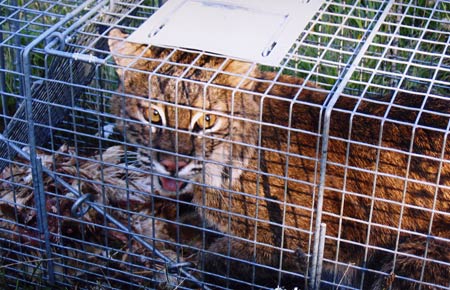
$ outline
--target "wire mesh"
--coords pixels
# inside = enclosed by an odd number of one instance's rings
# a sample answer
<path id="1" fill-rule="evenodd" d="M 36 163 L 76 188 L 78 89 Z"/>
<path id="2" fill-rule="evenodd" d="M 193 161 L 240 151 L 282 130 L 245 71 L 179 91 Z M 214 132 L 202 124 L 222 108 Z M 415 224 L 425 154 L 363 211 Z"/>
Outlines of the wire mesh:
<path id="1" fill-rule="evenodd" d="M 21 104 L 45 108 L 41 113 L 51 120 L 57 110 L 64 112 L 61 122 L 34 122 L 36 115 L 19 117 L 32 130 L 46 129 L 45 142 L 22 141 L 1 135 L 11 152 L 1 176 L 0 222 L 1 262 L 0 278 L 8 288 L 57 287 L 72 289 L 202 289 L 448 289 L 450 285 L 449 143 L 450 35 L 450 1 L 409 0 L 397 1 L 331 1 L 326 1 L 277 68 L 237 62 L 210 53 L 179 48 L 151 48 L 127 43 L 122 37 L 132 32 L 161 6 L 160 1 L 138 1 L 92 2 L 87 9 L 75 10 L 85 1 L 1 1 L 0 76 L 2 103 L 2 130 L 18 117 L 14 114 Z M 66 104 L 50 98 L 56 89 L 68 97 Z M 38 86 L 48 98 L 31 99 Z M 64 68 L 54 69 L 56 61 L 64 61 Z M 30 48 L 29 63 L 21 57 Z"/>
<path id="2" fill-rule="evenodd" d="M 22 69 L 22 61 L 20 55 L 24 48 L 29 44 L 37 37 L 49 29 L 62 19 L 68 13 L 74 10 L 82 2 L 70 1 L 62 1 L 58 2 L 46 1 L 2 1 L 1 8 L 1 56 L 0 58 L 2 71 L 1 72 L 2 95 L 4 95 L 2 107 L 4 116 L 12 115 L 15 111 L 23 95 L 23 89 L 21 73 Z M 41 75 L 45 60 L 45 56 L 37 51 L 32 65 L 32 69 L 36 76 Z M 2 130 L 6 127 L 5 118 L 1 125 Z M 72 22 L 77 20 L 73 17 Z"/>

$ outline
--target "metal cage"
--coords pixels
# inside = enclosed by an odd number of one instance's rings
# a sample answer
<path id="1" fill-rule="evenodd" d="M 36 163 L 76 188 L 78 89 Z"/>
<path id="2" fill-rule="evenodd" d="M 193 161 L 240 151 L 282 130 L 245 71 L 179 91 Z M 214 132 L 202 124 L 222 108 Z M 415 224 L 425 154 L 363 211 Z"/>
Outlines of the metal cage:
<path id="1" fill-rule="evenodd" d="M 357 1 L 327 0 L 296 41 L 278 68 L 248 64 L 267 78 L 259 79 L 249 71 L 238 73 L 222 70 L 223 66 L 203 67 L 201 60 L 217 56 L 207 52 L 168 48 L 163 56 L 157 59 L 144 54 L 128 56 L 127 64 L 117 63 L 113 57 L 120 54 L 109 49 L 108 40 L 126 41 L 110 34 L 113 27 L 130 34 L 162 5 L 161 1 L 20 1 L 0 0 L 0 73 L 1 113 L 0 238 L 1 248 L 0 281 L 9 289 L 201 289 L 403 289 L 450 289 L 450 283 L 450 185 L 448 175 L 450 147 L 450 2 L 445 0 Z M 228 174 L 247 172 L 256 176 L 255 189 L 265 193 L 255 199 L 256 216 L 243 216 L 231 207 L 231 197 L 252 198 L 252 193 L 240 191 L 229 184 L 209 184 L 204 173 L 189 187 L 205 199 L 211 188 L 226 195 L 223 206 L 211 207 L 178 190 L 182 177 L 172 176 L 175 194 L 168 196 L 154 189 L 162 173 L 138 165 L 137 152 L 145 150 L 174 157 L 178 172 L 180 159 L 187 157 L 176 140 L 174 152 L 167 152 L 151 143 L 132 142 L 125 137 L 129 126 L 142 125 L 149 129 L 141 134 L 155 134 L 145 120 L 116 114 L 111 108 L 111 99 L 122 102 L 118 107 L 123 109 L 128 98 L 137 102 L 149 96 L 131 93 L 119 85 L 125 79 L 116 70 L 146 75 L 147 80 L 158 79 L 168 84 L 197 86 L 197 98 L 206 100 L 208 91 L 225 90 L 231 95 L 230 105 L 242 95 L 256 95 L 261 101 L 260 105 L 285 100 L 274 92 L 280 87 L 289 94 L 287 109 L 285 121 L 269 122 L 261 115 L 249 120 L 234 112 L 218 114 L 236 123 L 245 121 L 261 132 L 273 132 L 273 136 L 258 134 L 254 143 L 206 135 L 206 130 L 195 133 L 205 139 L 199 163 L 203 172 L 217 163 L 208 159 L 206 142 L 223 142 L 258 152 L 259 168 L 253 171 L 242 165 L 218 164 L 229 168 Z M 264 167 L 263 154 L 283 157 L 282 174 L 270 174 Z M 249 236 L 235 236 L 231 227 L 236 218 L 254 225 Z M 187 106 L 177 103 L 183 91 L 175 90 L 173 103 L 157 99 L 151 100 L 180 114 Z M 265 188 L 267 179 L 276 180 L 284 189 L 285 199 L 271 196 Z M 184 140 L 180 120 L 173 125 L 163 122 L 154 126 Z M 225 88 L 213 80 L 219 73 L 240 79 L 238 86 Z M 280 145 L 285 151 L 265 148 L 265 138 L 277 139 L 280 135 L 287 136 L 288 143 Z M 201 217 L 213 212 L 227 217 L 228 230 Z M 266 219 L 258 215 L 258 205 L 275 206 L 279 215 Z M 286 221 L 291 210 L 303 212 L 304 223 L 296 227 Z M 309 176 L 293 175 L 288 169 L 295 160 L 308 168 Z M 288 198 L 292 183 L 304 189 L 301 204 Z M 260 247 L 275 255 L 272 265 L 259 263 Z M 284 255 L 296 257 L 302 271 L 294 271 L 285 265 Z M 290 144 L 300 137 L 308 141 L 308 149 L 290 151 Z M 260 240 L 265 225 L 273 230 L 274 244 Z M 291 232 L 303 238 L 298 249 L 287 246 Z M 141 60 L 157 63 L 151 70 L 143 71 L 133 64 Z M 241 243 L 254 250 L 249 258 L 234 247 Z M 261 83 L 259 91 L 251 90 L 242 85 L 249 80 Z M 200 71 L 211 76 L 207 81 L 195 79 L 191 71 Z M 203 121 L 213 112 L 211 108 L 197 107 Z M 178 52 L 195 56 L 189 59 L 174 60 Z M 221 271 L 211 270 L 210 262 L 223 263 Z M 177 68 L 177 75 L 164 70 L 168 66 Z M 300 125 L 309 118 L 313 118 L 314 124 Z M 285 277 L 292 277 L 295 282 L 285 284 Z M 231 60 L 220 56 L 223 63 Z"/>

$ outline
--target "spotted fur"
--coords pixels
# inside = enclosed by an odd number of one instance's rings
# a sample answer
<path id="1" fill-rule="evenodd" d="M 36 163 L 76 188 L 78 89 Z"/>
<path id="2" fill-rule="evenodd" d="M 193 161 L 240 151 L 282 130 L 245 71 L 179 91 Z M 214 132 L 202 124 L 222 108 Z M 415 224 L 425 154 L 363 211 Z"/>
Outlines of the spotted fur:
<path id="1" fill-rule="evenodd" d="M 319 180 L 322 117 L 327 95 L 324 91 L 298 78 L 259 71 L 254 64 L 204 54 L 132 44 L 125 41 L 126 36 L 116 29 L 111 31 L 109 44 L 122 83 L 112 101 L 112 112 L 118 116 L 118 127 L 132 144 L 137 145 L 141 160 L 155 175 L 155 192 L 168 195 L 192 192 L 200 213 L 209 225 L 225 235 L 213 243 L 205 257 L 205 271 L 273 288 L 277 285 L 307 287 L 303 277 L 308 275 Z M 386 107 L 387 99 L 341 97 L 332 115 L 326 172 L 323 212 L 323 222 L 327 224 L 327 234 L 323 277 L 326 281 L 370 289 L 411 289 L 419 287 L 414 279 L 448 287 L 450 256 L 449 252 L 450 224 L 449 220 L 450 180 L 448 118 L 418 113 L 421 106 L 447 117 L 450 113 L 449 101 L 403 94 L 390 97 L 395 105 Z M 247 284 L 206 277 L 233 288 L 248 288 Z M 363 277 L 348 264 L 369 269 Z M 278 269 L 290 271 L 294 274 L 282 274 Z M 372 270 L 384 271 L 386 275 L 378 274 Z M 429 290 L 433 286 L 421 286 Z M 404 255 L 413 252 L 416 256 Z M 253 266 L 254 262 L 264 266 Z"/>

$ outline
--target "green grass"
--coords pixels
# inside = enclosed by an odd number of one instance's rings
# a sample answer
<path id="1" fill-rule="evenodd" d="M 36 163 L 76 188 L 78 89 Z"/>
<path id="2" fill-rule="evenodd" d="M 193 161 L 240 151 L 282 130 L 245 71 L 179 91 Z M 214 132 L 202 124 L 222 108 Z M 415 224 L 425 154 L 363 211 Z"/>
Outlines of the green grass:
<path id="1" fill-rule="evenodd" d="M 441 96 L 447 96 L 449 91 L 450 73 L 436 68 L 441 59 L 440 55 L 449 54 L 445 51 L 450 31 L 450 2 L 440 2 L 438 11 L 432 12 L 433 1 L 425 0 L 417 0 L 416 4 L 425 8 L 394 5 L 396 13 L 392 13 L 381 27 L 380 34 L 376 36 L 358 70 L 354 73 L 348 87 L 348 92 L 359 93 L 370 80 L 372 85 L 384 86 L 397 85 L 404 89 L 415 91 L 429 87 L 427 79 L 432 78 L 444 84 L 433 86 L 431 93 Z M 356 50 L 365 31 L 380 5 L 378 1 L 364 1 L 359 1 L 361 8 L 352 11 L 354 1 L 333 1 L 337 4 L 329 5 L 329 10 L 317 24 L 312 27 L 313 32 L 305 38 L 305 45 L 294 51 L 298 58 L 289 60 L 288 67 L 283 73 L 304 77 L 313 76 L 311 80 L 316 82 L 326 89 L 331 89 L 351 56 L 343 52 Z M 16 20 L 20 20 L 20 33 L 10 39 L 2 47 L 5 63 L 0 72 L 4 76 L 5 82 L 0 89 L 3 98 L 0 107 L 2 113 L 10 116 L 14 115 L 20 95 L 19 66 L 16 60 L 22 49 L 45 30 L 50 24 L 58 22 L 58 17 L 52 15 L 64 15 L 74 7 L 36 1 L 28 2 L 23 0 L 18 2 L 18 8 L 27 4 L 27 10 L 17 14 Z M 42 52 L 36 51 L 33 55 L 33 75 L 43 77 L 47 60 Z M 94 95 L 99 93 L 96 86 L 85 97 L 88 101 L 82 104 L 85 108 L 98 109 Z M 101 67 L 99 79 L 111 81 L 116 79 L 115 72 L 109 67 Z M 7 20 L 2 26 L 3 40 L 11 36 L 15 29 L 13 20 Z M 391 73 L 405 73 L 411 79 L 400 84 L 395 83 L 396 79 L 391 77 Z M 11 15 L 12 10 L 0 5 L 0 15 Z M 5 282 L 6 267 L 0 266 L 0 282 Z M 376 94 L 386 94 L 383 90 L 371 85 L 370 92 Z M 36 266 L 36 271 L 30 274 L 29 280 L 41 279 Z M 15 289 L 34 289 L 34 287 L 18 283 Z M 440 66 L 450 68 L 450 58 L 447 57 Z M 40 16 L 30 11 L 48 11 L 52 13 L 46 12 Z M 381 72 L 374 77 L 372 70 L 376 68 Z M 406 11 L 415 17 L 401 17 Z M 110 82 L 104 86 L 111 90 L 114 85 Z M 262 67 L 263 70 L 277 70 L 271 67 Z M 429 31 L 424 34 L 422 28 L 428 26 Z M 387 49 L 385 45 L 389 43 L 393 44 Z M 45 284 L 42 280 L 43 289 L 54 289 L 45 288 Z M 1 131 L 4 123 L 0 122 Z M 431 16 L 433 21 L 427 22 Z M 320 56 L 321 62 L 316 62 Z M 364 83 L 358 85 L 356 81 Z M 326 47 L 334 49 L 329 51 Z M 350 3 L 346 5 L 338 4 Z M 345 26 L 340 25 L 344 22 Z"/>
<path id="2" fill-rule="evenodd" d="M 73 1 L 69 6 L 65 1 L 59 2 L 30 1 L 18 0 L 15 7 L 12 6 L 13 1 L 7 1 L 0 6 L 0 15 L 8 17 L 3 20 L 1 27 L 1 45 L 0 50 L 3 63 L 0 69 L 1 79 L 0 90 L 2 98 L 0 105 L 0 113 L 10 116 L 13 115 L 22 96 L 21 80 L 22 76 L 21 69 L 21 54 L 24 48 L 40 35 L 57 22 L 74 8 Z M 46 59 L 42 51 L 44 43 L 40 43 L 36 48 L 32 55 L 32 75 L 39 76 L 43 76 Z M 3 132 L 4 122 L 0 122 L 0 128 Z"/>
<path id="3" fill-rule="evenodd" d="M 393 10 L 382 25 L 360 64 L 361 69 L 356 70 L 347 86 L 348 91 L 354 90 L 357 95 L 363 86 L 354 82 L 370 82 L 376 85 L 386 86 L 395 85 L 390 74 L 395 73 L 403 75 L 411 79 L 400 84 L 400 88 L 413 91 L 426 89 L 427 83 L 421 80 L 434 78 L 439 82 L 449 82 L 450 74 L 437 68 L 442 56 L 446 53 L 445 49 L 450 28 L 449 20 L 450 16 L 450 3 L 440 2 L 433 15 L 434 1 L 416 1 L 416 6 L 411 7 L 394 3 Z M 359 9 L 354 9 L 352 1 L 334 1 L 328 8 L 327 12 L 312 28 L 313 33 L 309 34 L 305 39 L 306 45 L 300 47 L 296 53 L 300 57 L 289 61 L 288 68 L 283 72 L 301 77 L 309 77 L 311 72 L 315 75 L 311 80 L 315 81 L 324 88 L 331 88 L 352 56 L 351 52 L 356 50 L 376 13 L 380 6 L 379 1 L 360 1 Z M 433 86 L 431 93 L 445 97 L 449 88 L 445 86 Z M 442 65 L 448 69 L 450 65 L 450 60 L 447 56 Z M 373 68 L 379 71 L 374 78 Z M 341 7 L 342 2 L 348 4 Z M 402 17 L 406 13 L 411 16 Z M 423 27 L 429 31 L 424 32 Z M 380 89 L 380 94 L 385 93 Z"/>

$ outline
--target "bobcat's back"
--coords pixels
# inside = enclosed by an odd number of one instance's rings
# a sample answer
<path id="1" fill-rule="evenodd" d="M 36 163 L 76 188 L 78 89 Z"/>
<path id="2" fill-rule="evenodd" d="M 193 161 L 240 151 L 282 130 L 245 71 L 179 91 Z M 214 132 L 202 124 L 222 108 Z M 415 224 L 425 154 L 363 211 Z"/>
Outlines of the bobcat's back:
<path id="1" fill-rule="evenodd" d="M 110 47 L 115 57 L 121 82 L 120 93 L 112 99 L 113 112 L 119 116 L 118 125 L 131 143 L 138 144 L 139 161 L 154 173 L 155 192 L 164 195 L 192 193 L 200 213 L 210 226 L 225 234 L 212 244 L 206 257 L 205 267 L 208 271 L 244 280 L 256 273 L 258 283 L 274 286 L 282 279 L 299 283 L 294 277 L 306 275 L 316 212 L 322 142 L 322 119 L 327 95 L 321 90 L 298 78 L 260 71 L 252 64 L 218 57 L 159 48 L 152 48 L 123 42 L 124 35 L 113 29 Z M 352 285 L 359 281 L 356 273 L 347 273 L 345 265 L 352 263 L 407 278 L 422 280 L 443 285 L 448 284 L 450 256 L 448 249 L 450 234 L 449 208 L 450 198 L 450 175 L 448 129 L 449 102 L 415 95 L 399 94 L 379 99 L 341 97 L 331 115 L 324 189 L 323 222 L 327 224 L 324 273 L 332 281 Z M 369 271 L 365 280 L 368 289 L 380 289 L 387 287 L 384 278 Z M 397 289 L 417 285 L 405 279 L 395 279 L 389 282 Z M 276 269 L 291 271 L 292 275 L 278 276 Z M 223 257 L 230 256 L 239 260 L 228 260 Z M 444 261 L 436 263 L 423 258 Z M 253 262 L 266 266 L 253 267 Z M 340 261 L 345 266 L 334 266 Z M 392 251 L 398 254 L 394 260 Z"/>

